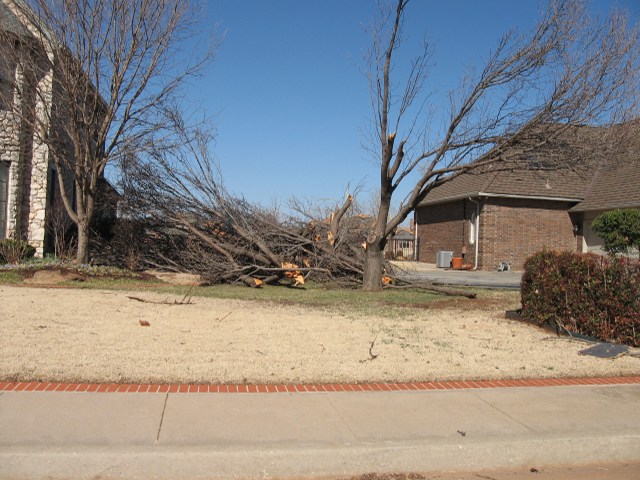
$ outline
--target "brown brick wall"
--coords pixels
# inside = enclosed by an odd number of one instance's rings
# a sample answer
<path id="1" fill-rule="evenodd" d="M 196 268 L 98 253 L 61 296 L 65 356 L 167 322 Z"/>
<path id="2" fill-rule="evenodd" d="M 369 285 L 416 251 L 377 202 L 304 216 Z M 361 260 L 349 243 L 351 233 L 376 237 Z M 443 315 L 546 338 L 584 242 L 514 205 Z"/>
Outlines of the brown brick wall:
<path id="1" fill-rule="evenodd" d="M 471 214 L 475 211 L 475 205 L 468 201 L 461 200 L 454 202 L 421 208 L 417 212 L 416 216 L 419 242 L 419 261 L 435 264 L 437 252 L 442 250 L 454 252 L 454 256 L 462 255 L 463 248 L 466 247 L 465 263 L 474 263 L 474 247 L 469 242 L 469 231 Z"/>
<path id="2" fill-rule="evenodd" d="M 526 259 L 531 254 L 544 248 L 556 250 L 576 251 L 580 239 L 574 235 L 572 219 L 567 211 L 572 205 L 564 202 L 557 202 L 511 199 L 489 198 L 482 202 L 480 217 L 478 268 L 485 270 L 495 270 L 500 261 L 508 261 L 514 270 L 521 270 Z M 475 247 L 469 242 L 469 230 L 471 215 L 475 210 L 475 205 L 467 200 L 420 208 L 417 213 L 419 245 L 419 261 L 434 263 L 437 250 L 452 250 L 456 256 L 461 253 L 463 246 L 467 248 L 466 262 L 473 263 Z"/>
<path id="3" fill-rule="evenodd" d="M 479 256 L 482 270 L 494 270 L 500 261 L 508 261 L 514 270 L 521 270 L 527 257 L 536 252 L 543 249 L 575 251 L 577 242 L 573 230 L 573 224 L 567 211 L 571 204 L 556 202 L 493 198 L 486 201 L 482 209 L 480 224 L 480 249 Z"/>

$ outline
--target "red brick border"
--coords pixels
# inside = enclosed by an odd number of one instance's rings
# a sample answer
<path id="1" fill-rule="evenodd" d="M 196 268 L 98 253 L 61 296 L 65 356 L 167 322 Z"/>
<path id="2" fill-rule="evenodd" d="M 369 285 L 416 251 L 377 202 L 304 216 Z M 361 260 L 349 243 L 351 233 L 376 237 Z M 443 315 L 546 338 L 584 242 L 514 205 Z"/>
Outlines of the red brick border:
<path id="1" fill-rule="evenodd" d="M 630 384 L 640 384 L 640 376 L 632 377 L 604 377 L 492 380 L 442 381 L 399 383 L 327 384 L 266 384 L 262 385 L 206 384 L 104 384 L 45 382 L 0 382 L 0 391 L 36 391 L 120 393 L 268 393 L 339 392 L 391 391 L 414 390 L 449 390 L 491 388 L 540 387 Z"/>

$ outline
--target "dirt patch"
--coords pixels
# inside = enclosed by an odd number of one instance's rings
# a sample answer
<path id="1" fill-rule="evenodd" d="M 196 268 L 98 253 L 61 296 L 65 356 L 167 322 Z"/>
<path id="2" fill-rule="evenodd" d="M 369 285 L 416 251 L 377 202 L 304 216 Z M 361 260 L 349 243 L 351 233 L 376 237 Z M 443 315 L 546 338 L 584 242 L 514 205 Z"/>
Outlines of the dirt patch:
<path id="1" fill-rule="evenodd" d="M 505 297 L 503 291 L 499 294 L 480 297 L 471 300 L 463 297 L 445 297 L 428 302 L 422 303 L 413 303 L 410 308 L 415 308 L 429 310 L 450 310 L 467 311 L 490 310 L 496 310 L 505 307 Z M 380 303 L 384 305 L 397 306 L 394 302 L 385 301 Z M 513 299 L 520 298 L 513 294 Z"/>
<path id="2" fill-rule="evenodd" d="M 207 283 L 200 275 L 194 274 L 171 272 L 164 272 L 152 270 L 148 270 L 141 273 L 143 273 L 150 278 L 154 278 L 168 284 L 186 286 L 201 286 Z"/>
<path id="3" fill-rule="evenodd" d="M 83 281 L 86 277 L 75 272 L 60 270 L 39 270 L 34 272 L 30 277 L 25 279 L 23 283 L 31 285 L 53 285 L 64 282 L 77 281 Z"/>
<path id="4" fill-rule="evenodd" d="M 586 344 L 504 318 L 505 307 L 476 310 L 442 309 L 427 310 L 413 309 L 391 310 L 383 316 L 357 314 L 339 305 L 327 308 L 193 297 L 191 304 L 176 305 L 183 297 L 146 291 L 132 292 L 67 289 L 49 289 L 0 286 L 0 337 L 4 340 L 0 353 L 0 380 L 113 382 L 272 383 L 309 383 L 526 378 L 574 376 L 640 375 L 640 359 L 627 357 L 609 360 L 577 355 Z M 128 296 L 140 297 L 157 303 L 147 303 L 131 300 Z"/>

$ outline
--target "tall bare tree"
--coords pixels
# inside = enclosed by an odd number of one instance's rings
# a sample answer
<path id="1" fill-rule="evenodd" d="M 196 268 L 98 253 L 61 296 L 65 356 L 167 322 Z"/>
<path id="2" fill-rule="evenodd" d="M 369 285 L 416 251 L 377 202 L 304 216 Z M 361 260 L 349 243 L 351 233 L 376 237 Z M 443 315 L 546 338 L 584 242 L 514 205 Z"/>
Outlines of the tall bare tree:
<path id="1" fill-rule="evenodd" d="M 164 112 L 180 103 L 186 81 L 201 72 L 202 68 L 212 57 L 214 49 L 207 39 L 203 49 L 194 48 L 197 22 L 201 15 L 200 5 L 187 0 L 30 0 L 23 2 L 8 0 L 28 22 L 30 33 L 16 40 L 16 62 L 26 91 L 18 94 L 39 96 L 42 104 L 51 106 L 34 115 L 24 108 L 17 111 L 30 126 L 36 139 L 47 145 L 50 157 L 56 166 L 59 190 L 67 212 L 78 229 L 77 262 L 87 263 L 89 255 L 90 227 L 95 212 L 99 181 L 108 165 L 148 147 L 161 135 L 166 124 Z M 35 87 L 35 92 L 31 93 L 25 88 Z"/>
<path id="2" fill-rule="evenodd" d="M 431 190 L 463 173 L 488 166 L 499 168 L 506 160 L 505 151 L 516 147 L 523 152 L 537 149 L 566 129 L 576 125 L 591 124 L 601 125 L 626 120 L 638 112 L 638 90 L 639 28 L 629 24 L 628 17 L 618 11 L 603 20 L 590 18 L 584 2 L 577 0 L 552 0 L 530 34 L 522 35 L 512 31 L 501 37 L 483 65 L 463 78 L 458 88 L 449 92 L 448 110 L 441 116 L 434 115 L 437 106 L 426 103 L 431 98 L 423 88 L 431 67 L 431 50 L 426 41 L 418 56 L 408 66 L 405 77 L 396 78 L 395 59 L 402 42 L 404 18 L 408 15 L 409 0 L 397 0 L 394 8 L 382 9 L 381 20 L 372 30 L 373 43 L 368 55 L 368 75 L 374 118 L 370 145 L 380 164 L 380 201 L 374 226 L 367 238 L 364 272 L 364 288 L 370 290 L 380 289 L 384 247 L 390 234 L 427 196 Z M 396 214 L 389 213 L 394 192 L 406 184 L 410 187 Z"/>

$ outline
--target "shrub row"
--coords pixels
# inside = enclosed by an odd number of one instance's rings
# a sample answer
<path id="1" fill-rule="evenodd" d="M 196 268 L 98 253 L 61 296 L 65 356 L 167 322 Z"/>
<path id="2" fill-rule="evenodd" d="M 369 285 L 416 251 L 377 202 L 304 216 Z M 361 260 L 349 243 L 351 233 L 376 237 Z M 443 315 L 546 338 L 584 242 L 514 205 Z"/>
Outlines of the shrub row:
<path id="1" fill-rule="evenodd" d="M 525 263 L 521 286 L 522 310 L 523 316 L 540 324 L 557 325 L 572 332 L 583 334 L 611 342 L 623 343 L 636 347 L 640 346 L 640 261 L 624 258 L 612 258 L 591 254 L 543 251 L 532 256 Z"/>

